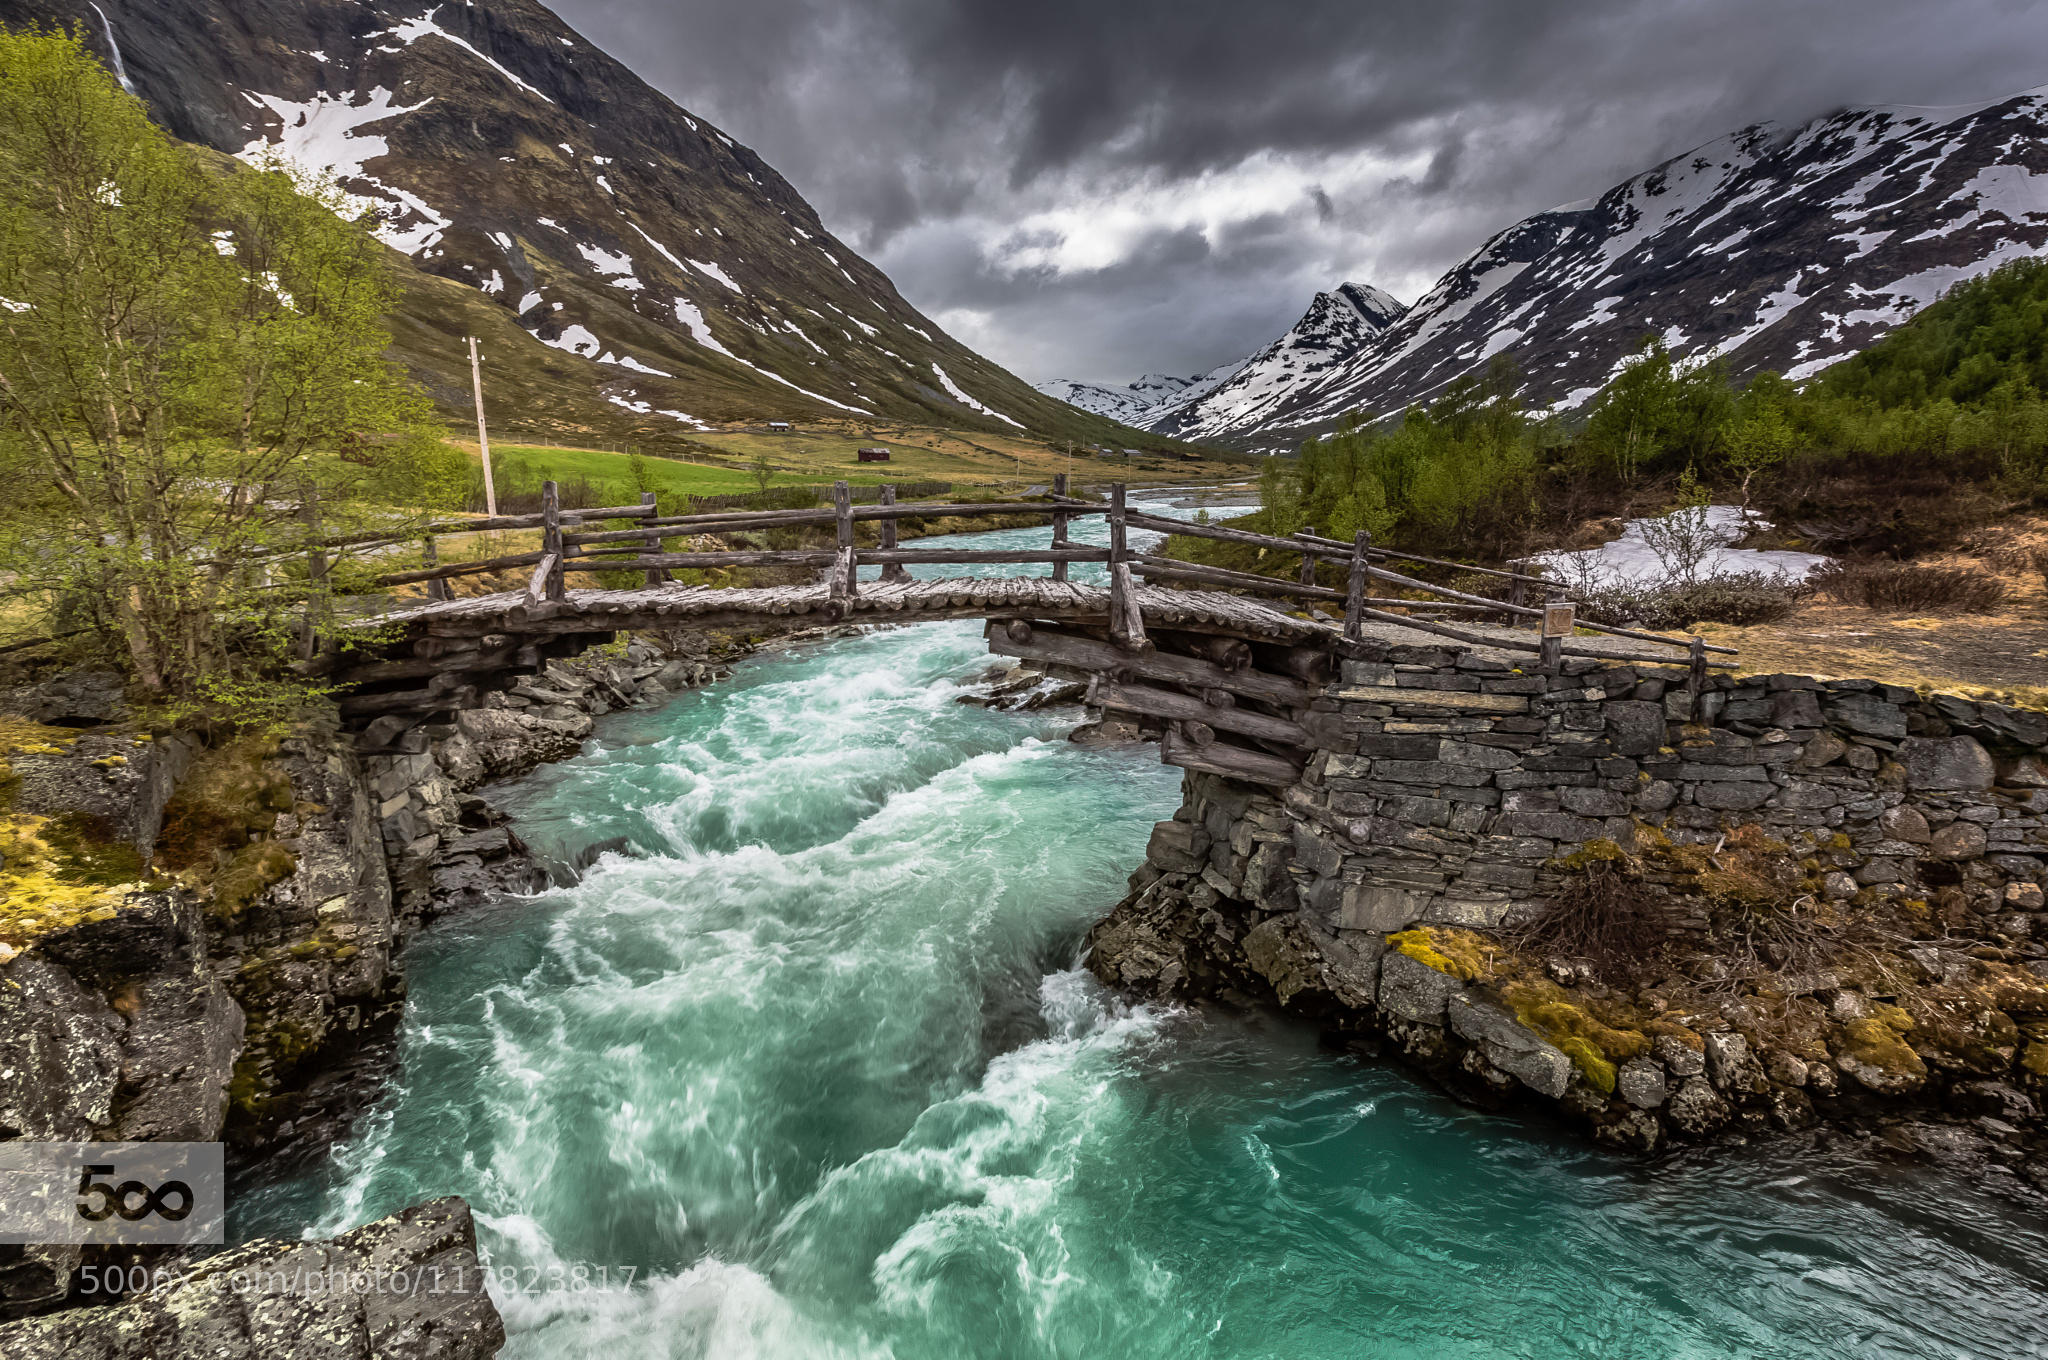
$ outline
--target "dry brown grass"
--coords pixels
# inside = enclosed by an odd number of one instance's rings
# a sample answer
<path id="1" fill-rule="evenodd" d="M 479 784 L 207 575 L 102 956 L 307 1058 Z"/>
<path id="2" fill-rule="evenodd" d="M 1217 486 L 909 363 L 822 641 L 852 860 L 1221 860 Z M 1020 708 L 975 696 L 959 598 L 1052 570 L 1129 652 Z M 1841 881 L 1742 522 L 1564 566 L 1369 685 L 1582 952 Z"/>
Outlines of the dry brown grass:
<path id="1" fill-rule="evenodd" d="M 2036 708 L 2048 708 L 2048 579 L 2033 567 L 2033 553 L 2048 553 L 2048 516 L 2037 513 L 2010 517 L 1972 533 L 1956 551 L 1918 558 L 1919 566 L 1987 572 L 2003 583 L 2006 595 L 1995 612 L 1945 618 L 1915 611 L 1878 609 L 1821 598 L 1810 599 L 1784 621 L 1748 627 L 1705 624 L 1698 630 L 1710 640 L 1740 648 L 1740 667 L 1745 673 L 1797 673 L 1829 678 L 1874 678 L 1902 685 L 1990 698 Z"/>
<path id="2" fill-rule="evenodd" d="M 1820 594 L 1839 602 L 1892 613 L 1982 614 L 1995 612 L 2005 601 L 2009 588 L 2002 577 L 1978 568 L 1889 563 L 1838 563 L 1813 574 L 1812 582 Z"/>

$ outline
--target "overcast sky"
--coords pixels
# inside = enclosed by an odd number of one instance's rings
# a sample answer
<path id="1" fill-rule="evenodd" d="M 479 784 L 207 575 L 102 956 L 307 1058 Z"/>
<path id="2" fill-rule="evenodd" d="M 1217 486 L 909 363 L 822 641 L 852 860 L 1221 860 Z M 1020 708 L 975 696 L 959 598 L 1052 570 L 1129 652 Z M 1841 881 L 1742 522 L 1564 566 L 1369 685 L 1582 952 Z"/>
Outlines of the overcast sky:
<path id="1" fill-rule="evenodd" d="M 957 0 L 551 0 L 565 19 L 679 102 L 753 147 L 814 204 L 829 227 L 891 275 L 904 295 L 957 337 L 1025 377 L 1125 381 L 1147 371 L 1190 373 L 1245 356 L 1293 323 L 1316 291 L 1347 279 L 1377 284 L 1408 302 L 1493 231 L 1535 211 L 1590 195 L 1689 147 L 1756 120 L 1803 121 L 1853 103 L 1962 103 L 2048 83 L 2048 5 L 2032 0 Z"/>

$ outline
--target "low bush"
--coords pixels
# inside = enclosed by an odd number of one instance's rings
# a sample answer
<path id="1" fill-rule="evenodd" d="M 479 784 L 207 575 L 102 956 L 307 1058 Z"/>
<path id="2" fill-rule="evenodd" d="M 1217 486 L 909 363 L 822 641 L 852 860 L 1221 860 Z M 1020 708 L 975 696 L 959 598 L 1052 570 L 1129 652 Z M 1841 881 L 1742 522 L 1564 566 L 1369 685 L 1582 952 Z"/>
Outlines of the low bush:
<path id="1" fill-rule="evenodd" d="M 1609 625 L 1634 624 L 1655 630 L 1683 629 L 1704 622 L 1749 626 L 1780 621 L 1790 616 L 1811 593 L 1811 588 L 1784 576 L 1764 573 L 1731 573 L 1684 584 L 1656 587 L 1629 585 L 1597 585 L 1574 592 L 1582 618 Z"/>
<path id="2" fill-rule="evenodd" d="M 1948 568 L 1882 563 L 1833 563 L 1815 572 L 1810 580 L 1819 593 L 1838 602 L 1889 612 L 1948 614 L 1995 612 L 2006 600 L 2008 586 L 1997 577 L 1973 568 Z"/>
<path id="3" fill-rule="evenodd" d="M 1571 869 L 1548 909 L 1510 932 L 1510 938 L 1521 948 L 1545 955 L 1559 955 L 1588 962 L 1604 979 L 1628 979 L 1661 952 L 1673 932 L 1668 904 L 1646 883 L 1639 864 L 1610 841 L 1595 840 L 1565 863 Z"/>

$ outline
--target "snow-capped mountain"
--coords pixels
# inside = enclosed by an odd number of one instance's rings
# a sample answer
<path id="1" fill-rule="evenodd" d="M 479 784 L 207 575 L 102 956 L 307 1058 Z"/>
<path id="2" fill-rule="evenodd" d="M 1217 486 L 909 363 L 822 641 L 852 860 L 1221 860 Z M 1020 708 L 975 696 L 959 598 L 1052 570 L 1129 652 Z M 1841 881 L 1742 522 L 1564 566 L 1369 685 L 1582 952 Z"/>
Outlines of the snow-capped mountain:
<path id="1" fill-rule="evenodd" d="M 551 392 L 611 418 L 678 433 L 718 419 L 873 416 L 1004 430 L 1026 427 L 1117 437 L 955 342 L 899 295 L 890 280 L 828 231 L 809 204 L 764 161 L 726 132 L 682 109 L 530 0 L 0 0 L 0 22 L 76 23 L 174 135 L 257 164 L 279 159 L 298 172 L 332 176 L 360 205 L 382 215 L 378 236 L 409 259 L 407 314 L 396 323 L 397 350 L 448 405 L 468 403 L 439 360 L 460 353 L 464 330 L 499 336 L 485 348 L 511 390 Z"/>
<path id="2" fill-rule="evenodd" d="M 1236 425 L 1261 423 L 1262 413 L 1323 372 L 1348 360 L 1406 313 L 1406 306 L 1379 288 L 1346 282 L 1331 292 L 1318 293 L 1301 319 L 1285 334 L 1249 358 L 1233 372 L 1204 391 L 1187 391 L 1153 407 L 1145 421 L 1147 428 L 1173 433 L 1208 425 L 1222 417 Z"/>
<path id="3" fill-rule="evenodd" d="M 1847 110 L 1799 127 L 1759 124 L 1699 147 L 1589 199 L 1535 215 L 1503 230 L 1454 267 L 1392 324 L 1343 353 L 1242 375 L 1147 422 L 1178 436 L 1282 447 L 1354 410 L 1393 413 L 1507 351 L 1522 365 L 1530 404 L 1571 410 L 1596 392 L 1644 334 L 1658 334 L 1681 358 L 1723 357 L 1737 376 L 1768 368 L 1802 378 L 1868 345 L 1952 283 L 2048 245 L 2048 87 L 1984 104 L 1940 108 L 1882 107 Z"/>
<path id="4" fill-rule="evenodd" d="M 1055 379 L 1035 384 L 1037 391 L 1076 407 L 1139 428 L 1151 428 L 1151 416 L 1161 409 L 1205 395 L 1240 369 L 1243 361 L 1233 361 L 1201 374 L 1184 377 L 1157 373 L 1144 375 L 1128 385 L 1115 386 L 1068 379 Z"/>

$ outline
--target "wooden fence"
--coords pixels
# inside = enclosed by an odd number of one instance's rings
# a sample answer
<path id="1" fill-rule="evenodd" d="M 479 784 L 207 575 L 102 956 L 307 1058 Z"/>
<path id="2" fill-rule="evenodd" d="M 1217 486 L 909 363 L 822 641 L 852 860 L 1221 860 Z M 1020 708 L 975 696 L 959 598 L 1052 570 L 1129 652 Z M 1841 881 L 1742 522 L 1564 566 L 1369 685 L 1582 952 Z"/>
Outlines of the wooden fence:
<path id="1" fill-rule="evenodd" d="M 1533 638 L 1497 631 L 1481 634 L 1400 610 L 1542 622 L 1559 601 L 1560 584 L 1542 576 L 1461 564 L 1376 546 L 1363 530 L 1350 543 L 1304 531 L 1285 537 L 1158 516 L 1130 508 L 1124 483 L 1110 486 L 1107 504 L 1073 498 L 1061 473 L 1049 499 L 967 503 L 898 500 L 895 485 L 875 488 L 875 504 L 859 504 L 855 487 L 835 482 L 830 507 L 754 510 L 703 510 L 662 517 L 648 492 L 640 504 L 564 511 L 554 482 L 544 483 L 540 513 L 426 526 L 423 569 L 385 574 L 378 584 L 428 583 L 431 598 L 445 598 L 452 577 L 532 566 L 525 594 L 534 603 L 566 600 L 568 574 L 638 569 L 649 587 L 667 583 L 676 569 L 780 566 L 822 570 L 833 599 L 857 595 L 860 564 L 881 565 L 883 582 L 905 579 L 910 564 L 1051 564 L 1053 580 L 1065 581 L 1073 563 L 1100 563 L 1109 569 L 1111 639 L 1129 651 L 1147 648 L 1133 578 L 1339 606 L 1347 639 L 1357 642 L 1368 619 L 1439 635 L 1465 644 L 1532 653 L 1550 670 L 1567 654 L 1668 665 L 1684 659 L 1703 673 L 1710 653 L 1732 657 L 1734 649 L 1676 637 L 1577 620 Z M 897 540 L 898 521 L 908 517 L 1045 515 L 1051 522 L 1051 543 L 1047 549 L 902 548 Z M 1294 581 L 1134 552 L 1127 541 L 1130 529 L 1204 538 L 1299 556 L 1300 572 Z M 664 551 L 665 537 L 831 524 L 836 538 L 830 549 Z M 539 527 L 543 535 L 540 550 L 442 566 L 432 563 L 435 533 Z M 1507 600 L 1470 594 L 1394 570 L 1390 563 L 1413 563 L 1475 573 L 1507 582 Z M 1566 642 L 1570 626 L 1679 649 L 1686 657 L 1589 649 Z M 1110 541 L 1105 549 L 1075 545 L 1067 533 L 1073 518 L 1107 515 Z M 855 544 L 855 526 L 864 520 L 880 523 L 879 546 L 862 549 Z M 1320 563 L 1342 564 L 1347 582 L 1342 590 L 1317 583 Z M 1409 595 L 1375 594 L 1375 586 L 1393 587 Z M 601 528 L 602 521 L 633 521 L 627 528 Z"/>

